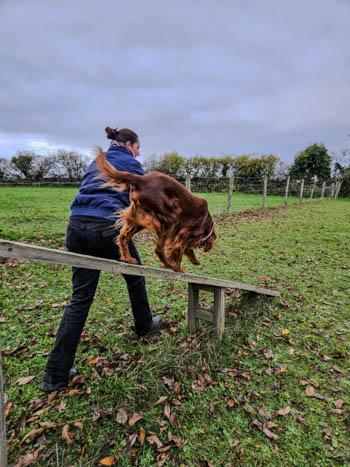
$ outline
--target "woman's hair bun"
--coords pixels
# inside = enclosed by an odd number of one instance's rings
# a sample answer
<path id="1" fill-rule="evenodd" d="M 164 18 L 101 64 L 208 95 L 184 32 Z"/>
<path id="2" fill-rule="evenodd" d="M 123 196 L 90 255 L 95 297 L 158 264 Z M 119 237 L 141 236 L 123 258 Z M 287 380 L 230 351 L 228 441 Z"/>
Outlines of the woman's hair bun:
<path id="1" fill-rule="evenodd" d="M 113 129 L 109 127 L 107 127 L 106 126 L 105 131 L 107 135 L 107 138 L 112 140 L 116 140 L 118 132 L 118 128 Z"/>

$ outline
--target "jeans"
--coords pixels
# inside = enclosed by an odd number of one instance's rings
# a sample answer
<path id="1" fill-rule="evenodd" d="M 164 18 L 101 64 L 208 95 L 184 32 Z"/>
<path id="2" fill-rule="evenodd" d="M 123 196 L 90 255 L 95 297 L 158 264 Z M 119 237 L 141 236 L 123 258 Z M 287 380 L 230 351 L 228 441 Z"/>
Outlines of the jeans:
<path id="1" fill-rule="evenodd" d="M 46 374 L 58 379 L 67 378 L 69 370 L 73 365 L 77 347 L 99 281 L 100 271 L 73 267 L 73 273 L 72 280 L 73 290 L 70 302 L 66 307 L 57 333 L 54 348 L 49 358 L 46 368 Z M 67 230 L 65 243 L 68 250 L 72 252 L 90 255 L 105 258 L 119 260 L 120 256 L 119 250 L 114 241 L 119 232 L 112 221 L 91 217 L 80 217 L 76 216 L 70 218 Z M 135 328 L 140 331 L 147 331 L 150 327 L 152 320 L 152 316 L 148 301 L 145 283 L 145 278 L 141 276 L 123 275 L 126 282 L 134 320 Z M 131 256 L 141 263 L 136 247 L 131 240 L 129 247 Z"/>

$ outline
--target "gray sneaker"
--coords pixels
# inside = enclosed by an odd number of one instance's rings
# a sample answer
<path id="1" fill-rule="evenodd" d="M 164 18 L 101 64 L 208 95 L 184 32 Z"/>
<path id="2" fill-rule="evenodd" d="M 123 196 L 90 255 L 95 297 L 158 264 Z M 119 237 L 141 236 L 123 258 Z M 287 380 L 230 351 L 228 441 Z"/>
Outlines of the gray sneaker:
<path id="1" fill-rule="evenodd" d="M 161 317 L 157 316 L 156 316 L 152 318 L 152 321 L 149 329 L 147 330 L 136 330 L 136 334 L 140 337 L 147 337 L 156 333 L 160 331 L 163 327 L 163 322 Z"/>
<path id="2" fill-rule="evenodd" d="M 70 379 L 74 378 L 77 374 L 77 370 L 75 368 L 71 368 L 69 371 L 68 378 L 59 380 L 45 373 L 39 385 L 39 388 L 44 392 L 48 393 L 56 391 L 63 389 L 67 387 Z"/>

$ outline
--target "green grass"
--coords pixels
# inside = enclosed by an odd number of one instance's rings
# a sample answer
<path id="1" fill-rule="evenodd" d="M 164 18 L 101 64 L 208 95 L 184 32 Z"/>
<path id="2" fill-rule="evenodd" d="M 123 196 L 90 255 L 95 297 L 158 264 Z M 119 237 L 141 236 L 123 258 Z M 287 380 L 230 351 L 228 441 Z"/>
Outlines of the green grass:
<path id="1" fill-rule="evenodd" d="M 4 357 L 5 385 L 11 407 L 8 419 L 9 456 L 12 462 L 29 452 L 39 450 L 36 465 L 55 466 L 94 466 L 105 456 L 118 456 L 118 465 L 156 466 L 161 455 L 168 456 L 166 465 L 225 465 L 342 465 L 349 463 L 350 325 L 350 200 L 324 201 L 265 212 L 258 216 L 242 215 L 217 219 L 218 240 L 213 252 L 202 256 L 203 265 L 197 268 L 185 262 L 188 271 L 226 279 L 245 281 L 278 289 L 283 293 L 278 299 L 249 301 L 247 297 L 228 292 L 226 329 L 221 345 L 215 341 L 210 325 L 202 324 L 197 336 L 189 336 L 186 324 L 186 289 L 184 284 L 154 280 L 148 280 L 149 298 L 155 313 L 163 316 L 168 325 L 163 333 L 146 344 L 136 340 L 130 328 L 132 323 L 125 285 L 122 278 L 103 273 L 78 352 L 76 366 L 86 379 L 74 388 L 78 392 L 61 392 L 51 400 L 41 394 L 37 388 L 63 309 L 64 302 L 69 299 L 71 278 L 69 268 L 51 265 L 10 262 L 3 268 L 0 293 L 1 317 L 1 347 Z M 61 246 L 74 189 L 15 189 L 1 189 L 1 238 Z M 165 447 L 171 444 L 170 450 L 162 453 L 146 439 L 143 445 L 138 437 L 131 448 L 132 435 L 139 435 L 143 428 L 148 438 L 154 432 Z M 34 440 L 20 443 L 24 436 L 44 421 L 54 422 L 56 426 Z M 129 416 L 136 412 L 144 417 L 133 426 L 116 422 L 116 415 L 120 406 L 126 407 Z M 152 246 L 139 239 L 138 246 L 145 264 L 158 265 Z M 154 404 L 164 395 L 177 419 L 171 425 L 164 413 L 164 403 Z M 67 444 L 60 435 L 65 424 L 75 436 L 72 444 Z M 24 376 L 35 376 L 31 382 L 20 387 L 15 381 Z M 220 206 L 219 195 L 208 195 L 210 207 Z M 168 440 L 168 432 L 182 440 L 180 447 Z M 290 407 L 288 415 L 277 415 L 278 409 Z M 315 389 L 312 398 L 305 393 L 308 386 Z M 99 356 L 100 361 L 89 365 L 89 359 Z M 83 422 L 82 430 L 73 424 L 78 421 Z"/>
<path id="2" fill-rule="evenodd" d="M 53 240 L 61 236 L 64 231 L 69 213 L 69 207 L 77 191 L 77 188 L 63 188 L 5 187 L 0 187 L 0 236 L 13 240 L 24 238 L 35 240 L 40 239 Z M 233 195 L 232 202 L 232 212 L 239 212 L 251 209 L 259 209 L 262 204 L 262 196 L 251 194 L 238 193 Z M 222 193 L 195 193 L 208 201 L 210 211 L 214 214 L 221 214 L 226 212 L 227 204 L 227 195 Z M 283 205 L 284 197 L 272 195 L 267 197 L 267 207 L 277 207 Z M 292 203 L 296 201 L 297 197 L 290 197 L 288 202 Z"/>

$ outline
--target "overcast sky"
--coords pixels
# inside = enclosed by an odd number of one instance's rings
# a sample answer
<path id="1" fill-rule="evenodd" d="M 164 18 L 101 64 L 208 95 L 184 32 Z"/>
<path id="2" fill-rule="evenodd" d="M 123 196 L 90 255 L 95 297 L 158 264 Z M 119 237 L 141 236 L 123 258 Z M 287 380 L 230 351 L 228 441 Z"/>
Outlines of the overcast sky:
<path id="1" fill-rule="evenodd" d="M 275 153 L 288 162 L 309 143 L 323 142 L 330 151 L 350 146 L 350 0 L 238 0 L 116 1 L 62 0 L 58 2 L 43 0 L 0 0 L 0 156 L 11 157 L 17 149 L 35 149 L 44 154 L 58 146 L 64 146 L 88 152 L 96 144 L 107 145 L 104 130 L 105 125 L 131 128 L 140 135 L 143 156 L 175 150 L 185 156 L 253 153 L 258 154 Z"/>

